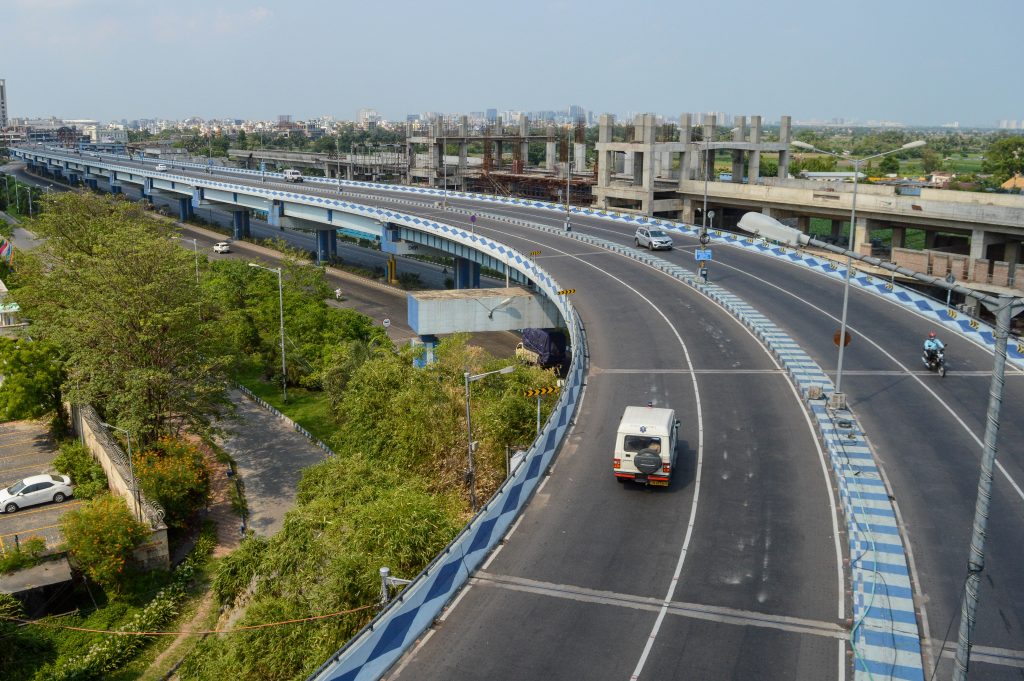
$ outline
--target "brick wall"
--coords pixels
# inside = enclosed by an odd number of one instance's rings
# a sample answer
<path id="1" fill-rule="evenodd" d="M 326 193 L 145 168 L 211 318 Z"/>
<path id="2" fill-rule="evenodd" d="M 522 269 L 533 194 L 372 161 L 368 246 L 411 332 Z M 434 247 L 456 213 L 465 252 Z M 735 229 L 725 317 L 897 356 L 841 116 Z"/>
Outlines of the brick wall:
<path id="1" fill-rule="evenodd" d="M 988 278 L 990 260 L 984 259 L 979 258 L 974 260 L 974 267 L 971 278 L 971 281 L 982 283 L 988 283 Z"/>
<path id="2" fill-rule="evenodd" d="M 918 272 L 926 273 L 928 270 L 929 258 L 927 252 L 919 250 L 902 248 L 893 248 L 891 255 L 892 261 L 896 264 Z"/>
<path id="3" fill-rule="evenodd" d="M 1009 286 L 1010 280 L 1010 263 L 1001 261 L 992 262 L 992 273 L 991 284 L 999 286 Z"/>

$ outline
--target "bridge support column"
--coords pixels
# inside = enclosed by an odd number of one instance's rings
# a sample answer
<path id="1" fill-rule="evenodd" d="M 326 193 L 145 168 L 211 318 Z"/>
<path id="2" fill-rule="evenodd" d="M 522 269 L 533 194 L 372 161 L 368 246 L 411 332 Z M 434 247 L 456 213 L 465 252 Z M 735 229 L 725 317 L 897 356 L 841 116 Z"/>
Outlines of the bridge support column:
<path id="1" fill-rule="evenodd" d="M 856 221 L 856 230 L 855 241 L 857 252 L 864 255 L 871 255 L 870 232 L 872 228 L 877 226 L 874 222 L 867 219 L 858 217 Z"/>
<path id="2" fill-rule="evenodd" d="M 480 264 L 461 257 L 456 257 L 453 268 L 455 277 L 455 289 L 467 289 L 480 287 Z"/>
<path id="3" fill-rule="evenodd" d="M 338 255 L 338 246 L 337 231 L 332 229 L 329 233 L 329 254 L 332 259 L 336 259 Z"/>
<path id="4" fill-rule="evenodd" d="M 239 240 L 250 236 L 249 212 L 247 210 L 236 210 L 232 211 L 233 217 L 233 239 Z"/>
<path id="5" fill-rule="evenodd" d="M 999 241 L 1003 236 L 995 234 L 982 229 L 973 229 L 970 244 L 969 276 L 973 279 L 975 267 L 975 264 L 978 259 L 986 259 L 988 256 L 988 248 Z"/>
<path id="6" fill-rule="evenodd" d="M 760 176 L 760 150 L 756 147 L 749 152 L 748 171 L 748 181 L 752 184 L 757 183 Z M 750 142 L 754 145 L 758 145 L 762 143 L 762 131 L 761 116 L 757 115 L 751 117 L 750 126 Z"/>
<path id="7" fill-rule="evenodd" d="M 842 235 L 843 229 L 844 220 L 840 220 L 832 219 L 831 222 L 831 229 L 830 234 L 834 239 L 838 239 Z"/>
<path id="8" fill-rule="evenodd" d="M 330 255 L 330 246 L 332 230 L 316 230 L 317 254 L 317 264 L 323 264 L 329 261 Z"/>
<path id="9" fill-rule="evenodd" d="M 744 165 L 745 154 L 743 150 L 736 149 L 732 153 L 732 170 L 731 183 L 743 183 Z M 744 142 L 746 131 L 746 121 L 745 116 L 735 116 L 734 121 L 736 129 L 733 134 L 733 141 L 738 142 Z"/>
<path id="10" fill-rule="evenodd" d="M 802 233 L 806 234 L 809 232 L 810 224 L 810 216 L 797 216 L 797 227 Z"/>
<path id="11" fill-rule="evenodd" d="M 191 198 L 187 197 L 177 198 L 178 205 L 179 219 L 180 222 L 185 222 L 193 216 L 193 212 L 191 202 Z"/>
<path id="12" fill-rule="evenodd" d="M 91 178 L 86 180 L 86 185 L 94 191 L 98 191 L 98 180 Z"/>
<path id="13" fill-rule="evenodd" d="M 694 200 L 691 198 L 683 198 L 683 207 L 680 218 L 684 223 L 693 224 L 695 220 L 695 211 Z"/>
<path id="14" fill-rule="evenodd" d="M 1003 260 L 1013 265 L 1018 263 L 1020 259 L 1021 249 L 1021 241 L 1007 239 L 1005 246 Z"/>
<path id="15" fill-rule="evenodd" d="M 122 192 L 122 186 L 119 184 L 111 184 L 110 187 L 110 192 L 113 194 L 121 194 Z"/>
<path id="16" fill-rule="evenodd" d="M 894 248 L 900 248 L 904 247 L 906 234 L 906 228 L 893 226 L 892 229 L 891 246 Z"/>
<path id="17" fill-rule="evenodd" d="M 438 338 L 433 335 L 421 335 L 418 340 L 418 344 L 422 345 L 424 351 L 422 356 L 413 360 L 413 365 L 418 368 L 423 368 L 435 361 L 434 350 L 438 343 Z"/>

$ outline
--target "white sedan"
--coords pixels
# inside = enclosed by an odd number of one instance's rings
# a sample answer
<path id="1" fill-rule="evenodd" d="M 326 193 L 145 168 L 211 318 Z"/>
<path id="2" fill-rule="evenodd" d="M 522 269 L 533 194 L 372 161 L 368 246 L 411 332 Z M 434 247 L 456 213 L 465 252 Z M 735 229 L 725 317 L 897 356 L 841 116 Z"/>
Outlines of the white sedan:
<path id="1" fill-rule="evenodd" d="M 5 489 L 0 489 L 0 508 L 5 513 L 13 513 L 23 508 L 48 502 L 61 503 L 73 495 L 73 486 L 69 477 L 54 475 L 38 475 L 26 478 Z"/>
<path id="2" fill-rule="evenodd" d="M 160 163 L 155 166 L 155 171 L 160 172 L 165 172 L 169 170 L 169 166 L 165 165 L 167 164 Z"/>
<path id="3" fill-rule="evenodd" d="M 229 242 L 219 242 L 213 245 L 213 249 L 214 253 L 228 253 L 231 251 Z"/>

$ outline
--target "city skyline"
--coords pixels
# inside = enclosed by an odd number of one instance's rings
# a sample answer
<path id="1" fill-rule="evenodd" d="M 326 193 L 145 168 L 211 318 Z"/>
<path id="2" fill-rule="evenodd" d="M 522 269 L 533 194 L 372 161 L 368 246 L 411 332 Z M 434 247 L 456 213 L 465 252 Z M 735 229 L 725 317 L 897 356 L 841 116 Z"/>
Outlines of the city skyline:
<path id="1" fill-rule="evenodd" d="M 0 46 L 10 118 L 181 119 L 190 117 L 271 120 L 283 112 L 302 120 L 327 115 L 351 120 L 359 108 L 372 107 L 390 122 L 427 111 L 449 112 L 559 110 L 577 102 L 596 114 L 651 111 L 670 118 L 684 111 L 715 111 L 799 120 L 893 121 L 912 126 L 998 127 L 1000 121 L 1024 119 L 1024 99 L 998 75 L 1013 62 L 1013 29 L 1024 17 L 1024 4 L 998 0 L 982 0 L 979 12 L 999 20 L 985 23 L 985 41 L 971 41 L 971 60 L 960 58 L 949 47 L 963 42 L 965 27 L 953 2 L 930 3 L 928 12 L 879 2 L 860 3 L 854 11 L 792 1 L 768 6 L 745 1 L 720 7 L 689 7 L 645 1 L 626 8 L 607 2 L 523 2 L 512 12 L 457 1 L 440 8 L 399 0 L 381 32 L 366 29 L 382 23 L 371 6 L 267 1 L 255 6 L 236 0 L 207 3 L 189 0 L 156 9 L 117 0 L 15 0 L 5 11 L 10 29 Z"/>

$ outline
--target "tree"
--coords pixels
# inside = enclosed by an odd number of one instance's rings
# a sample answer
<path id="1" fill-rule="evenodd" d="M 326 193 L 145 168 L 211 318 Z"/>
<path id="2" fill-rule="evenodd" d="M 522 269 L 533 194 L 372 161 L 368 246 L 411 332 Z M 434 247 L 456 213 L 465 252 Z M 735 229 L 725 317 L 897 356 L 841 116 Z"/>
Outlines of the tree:
<path id="1" fill-rule="evenodd" d="M 149 535 L 149 529 L 137 520 L 121 497 L 108 494 L 99 497 L 76 509 L 68 512 L 61 519 L 61 525 L 69 553 L 86 575 L 106 589 L 116 592 L 121 584 L 133 552 Z"/>
<path id="2" fill-rule="evenodd" d="M 239 148 L 246 148 L 247 140 L 247 136 L 245 130 L 239 130 L 235 141 L 235 145 Z"/>
<path id="3" fill-rule="evenodd" d="M 60 402 L 60 387 L 64 376 L 63 365 L 54 346 L 48 342 L 23 339 L 0 338 L 0 372 L 3 376 L 3 382 L 0 386 L 0 420 L 4 421 L 38 417 L 56 410 Z"/>
<path id="4" fill-rule="evenodd" d="M 941 170 L 943 164 L 941 156 L 935 150 L 928 148 L 921 150 L 922 167 L 925 173 L 929 174 L 938 170 Z"/>
<path id="5" fill-rule="evenodd" d="M 884 174 L 899 174 L 900 170 L 900 163 L 898 158 L 894 155 L 890 155 L 882 158 L 879 164 L 879 171 Z"/>
<path id="6" fill-rule="evenodd" d="M 62 390 L 75 403 L 93 403 L 106 418 L 131 431 L 142 444 L 185 427 L 206 433 L 218 411 L 228 406 L 225 371 L 231 359 L 219 351 L 211 334 L 215 325 L 200 316 L 201 300 L 195 280 L 193 255 L 171 240 L 172 226 L 146 215 L 138 205 L 107 195 L 72 192 L 47 196 L 48 209 L 34 223 L 34 229 L 45 241 L 40 248 L 23 256 L 20 275 L 26 283 L 12 294 L 32 321 L 34 334 L 55 344 L 63 354 L 68 375 Z"/>
<path id="7" fill-rule="evenodd" d="M 989 146 L 983 165 L 984 170 L 993 174 L 996 182 L 1000 184 L 1017 174 L 1024 174 L 1024 136 L 1017 135 L 998 139 Z"/>
<path id="8" fill-rule="evenodd" d="M 136 454 L 134 458 L 135 471 L 139 478 L 142 491 L 147 498 L 156 500 L 165 510 L 165 521 L 169 527 L 184 527 L 195 511 L 204 505 L 207 497 L 209 474 L 199 450 L 193 445 L 183 440 L 163 437 L 154 446 Z"/>
<path id="9" fill-rule="evenodd" d="M 778 174 L 778 163 L 769 159 L 761 159 L 759 166 L 759 171 L 760 177 L 776 177 Z"/>

